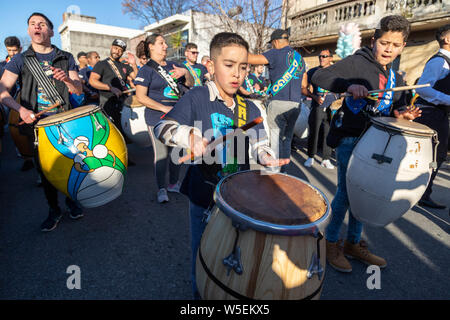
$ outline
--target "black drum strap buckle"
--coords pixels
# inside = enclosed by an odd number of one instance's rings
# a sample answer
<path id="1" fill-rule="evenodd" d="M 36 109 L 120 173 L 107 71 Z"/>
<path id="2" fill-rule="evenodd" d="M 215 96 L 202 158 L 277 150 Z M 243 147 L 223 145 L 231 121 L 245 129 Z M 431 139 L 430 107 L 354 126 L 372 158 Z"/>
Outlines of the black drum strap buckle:
<path id="1" fill-rule="evenodd" d="M 309 267 L 307 273 L 307 278 L 310 279 L 316 274 L 318 275 L 319 280 L 321 280 L 324 270 L 321 264 L 320 259 L 321 258 L 320 251 L 320 242 L 323 238 L 323 236 L 320 232 L 317 237 L 317 253 L 313 253 L 310 266 Z"/>
<path id="2" fill-rule="evenodd" d="M 396 135 L 395 133 L 393 134 L 385 130 L 385 131 L 389 136 L 389 138 L 383 152 L 383 154 L 374 154 L 372 155 L 372 159 L 377 160 L 378 164 L 381 164 L 386 163 L 391 164 L 393 159 L 389 157 L 386 157 L 385 155 L 387 148 L 389 145 L 392 138 L 392 137 Z"/>
<path id="3" fill-rule="evenodd" d="M 239 237 L 239 230 L 240 229 L 236 228 L 236 238 L 234 244 L 232 253 L 227 257 L 223 259 L 223 263 L 224 265 L 227 269 L 227 276 L 231 276 L 230 275 L 231 270 L 234 270 L 238 275 L 242 275 L 243 271 L 243 268 L 241 262 L 241 249 L 237 245 Z"/>

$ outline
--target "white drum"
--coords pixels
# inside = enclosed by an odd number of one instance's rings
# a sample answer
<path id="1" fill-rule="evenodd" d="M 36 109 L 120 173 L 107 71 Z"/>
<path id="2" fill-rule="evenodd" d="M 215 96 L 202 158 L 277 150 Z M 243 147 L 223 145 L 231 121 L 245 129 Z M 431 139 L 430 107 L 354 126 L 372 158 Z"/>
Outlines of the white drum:
<path id="1" fill-rule="evenodd" d="M 309 131 L 309 126 L 308 121 L 310 113 L 310 110 L 306 104 L 302 103 L 301 104 L 301 111 L 294 128 L 294 133 L 297 137 L 301 139 L 305 139 L 308 137 Z"/>
<path id="2" fill-rule="evenodd" d="M 121 122 L 123 130 L 126 135 L 130 140 L 136 144 L 141 147 L 147 147 L 151 146 L 151 139 L 148 130 L 148 126 L 145 119 L 145 113 L 146 107 L 136 101 L 133 95 L 133 101 L 130 106 L 124 105 L 122 110 L 121 117 Z"/>
<path id="3" fill-rule="evenodd" d="M 433 149 L 432 139 L 436 139 L 436 132 L 421 124 L 405 120 L 388 117 L 372 119 L 372 125 L 359 141 L 354 150 L 349 162 L 346 179 L 348 196 L 350 207 L 355 218 L 362 222 L 372 226 L 383 227 L 398 219 L 414 206 L 418 202 L 425 191 L 431 176 L 435 153 Z"/>

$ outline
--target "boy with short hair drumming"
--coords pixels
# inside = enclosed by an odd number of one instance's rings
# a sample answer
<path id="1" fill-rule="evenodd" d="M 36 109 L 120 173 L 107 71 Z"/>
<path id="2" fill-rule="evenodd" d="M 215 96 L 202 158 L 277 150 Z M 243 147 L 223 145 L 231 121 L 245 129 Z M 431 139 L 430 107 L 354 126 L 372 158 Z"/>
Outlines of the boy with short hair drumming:
<path id="1" fill-rule="evenodd" d="M 410 31 L 410 24 L 403 16 L 385 16 L 380 22 L 380 27 L 376 30 L 372 39 L 371 48 L 365 47 L 348 57 L 331 66 L 315 71 L 311 83 L 332 92 L 339 93 L 349 92 L 352 96 L 345 99 L 343 105 L 333 119 L 327 141 L 328 146 L 336 149 L 338 172 L 338 187 L 331 205 L 332 211 L 332 218 L 326 230 L 327 250 L 327 260 L 332 267 L 341 272 L 352 272 L 352 267 L 346 257 L 355 258 L 369 265 L 377 265 L 382 268 L 388 264 L 384 259 L 373 254 L 369 251 L 365 242 L 361 241 L 362 223 L 355 219 L 349 206 L 346 185 L 346 174 L 349 161 L 357 141 L 369 124 L 371 117 L 390 116 L 411 120 L 420 116 L 421 111 L 414 107 L 401 112 L 399 108 L 407 105 L 405 91 L 392 93 L 388 92 L 382 93 L 374 99 L 369 99 L 369 90 L 390 89 L 404 85 L 403 79 L 392 67 L 392 63 L 401 53 L 406 44 Z M 339 246 L 339 233 L 348 208 L 350 214 L 346 241 L 343 253 Z"/>
<path id="2" fill-rule="evenodd" d="M 240 35 L 233 33 L 219 33 L 213 39 L 210 46 L 211 61 L 208 66 L 208 71 L 215 79 L 203 87 L 196 87 L 183 96 L 175 106 L 154 129 L 156 137 L 169 146 L 189 149 L 194 157 L 204 156 L 209 140 L 205 138 L 210 132 L 215 140 L 229 131 L 260 117 L 259 109 L 250 101 L 245 100 L 236 94 L 244 80 L 248 63 L 248 44 Z M 226 143 L 224 147 L 220 146 L 215 149 L 215 157 L 220 160 L 214 164 L 201 163 L 190 166 L 182 185 L 181 192 L 189 197 L 190 205 L 192 261 L 192 281 L 194 297 L 199 298 L 195 277 L 195 265 L 197 250 L 206 224 L 203 218 L 205 211 L 213 205 L 213 195 L 215 186 L 219 180 L 228 174 L 239 171 L 245 163 L 241 163 L 235 160 L 246 156 L 229 150 L 233 144 Z M 274 152 L 268 146 L 268 141 L 263 125 L 259 124 L 252 130 L 247 131 L 253 158 L 265 166 L 278 167 L 289 163 L 289 159 L 276 160 L 273 156 Z M 242 149 L 244 154 L 249 149 Z"/>

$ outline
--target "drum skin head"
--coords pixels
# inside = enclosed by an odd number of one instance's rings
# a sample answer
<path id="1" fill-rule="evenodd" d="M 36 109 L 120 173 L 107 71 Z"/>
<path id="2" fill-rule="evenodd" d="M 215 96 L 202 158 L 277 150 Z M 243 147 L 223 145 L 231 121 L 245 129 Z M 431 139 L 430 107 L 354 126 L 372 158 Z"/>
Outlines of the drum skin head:
<path id="1" fill-rule="evenodd" d="M 94 105 L 88 105 L 84 106 L 69 110 L 69 111 L 50 116 L 46 118 L 39 121 L 36 126 L 37 128 L 51 126 L 57 123 L 65 122 L 71 120 L 77 119 L 96 112 L 102 109 L 101 107 Z"/>
<path id="2" fill-rule="evenodd" d="M 372 118 L 371 121 L 375 124 L 396 131 L 409 134 L 426 136 L 430 136 L 430 137 L 434 135 L 434 131 L 428 127 L 422 124 L 415 122 L 407 120 L 394 118 L 395 117 L 380 117 L 378 118 Z"/>
<path id="3" fill-rule="evenodd" d="M 327 205 L 324 199 L 317 190 L 301 180 L 287 175 L 279 174 L 261 174 L 257 171 L 249 171 L 233 175 L 223 181 L 220 190 L 221 195 L 225 202 L 235 210 L 252 218 L 258 220 L 281 225 L 302 225 L 314 222 L 324 216 L 327 210 Z"/>

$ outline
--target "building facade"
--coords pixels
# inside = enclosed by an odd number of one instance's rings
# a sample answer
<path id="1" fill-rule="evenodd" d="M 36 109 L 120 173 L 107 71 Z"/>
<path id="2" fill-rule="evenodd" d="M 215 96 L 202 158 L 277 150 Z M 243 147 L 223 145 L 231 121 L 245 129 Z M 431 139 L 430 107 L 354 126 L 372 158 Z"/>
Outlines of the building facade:
<path id="1" fill-rule="evenodd" d="M 209 56 L 209 46 L 212 39 L 217 33 L 234 30 L 238 32 L 244 39 L 248 41 L 251 48 L 256 42 L 256 36 L 252 24 L 235 19 L 228 19 L 229 28 L 225 28 L 224 17 L 204 13 L 193 10 L 189 10 L 181 14 L 177 14 L 164 19 L 156 23 L 146 26 L 144 29 L 147 35 L 158 33 L 164 36 L 169 47 L 168 52 L 168 60 L 184 60 L 184 47 L 189 42 L 197 44 L 199 51 L 199 61 L 205 55 Z M 267 42 L 273 29 L 265 28 L 263 34 L 263 43 Z M 133 39 L 134 43 L 139 43 Z"/>
<path id="2" fill-rule="evenodd" d="M 309 68 L 319 65 L 317 57 L 320 51 L 326 47 L 335 51 L 339 34 L 339 30 L 342 25 L 351 22 L 358 24 L 362 35 L 362 45 L 370 45 L 370 40 L 382 17 L 393 14 L 402 15 L 411 22 L 412 31 L 408 40 L 407 45 L 397 63 L 398 69 L 406 72 L 406 81 L 411 85 L 420 76 L 427 61 L 440 48 L 435 40 L 435 32 L 437 28 L 450 23 L 450 0 L 336 0 L 332 1 L 322 0 L 284 0 L 282 24 L 286 28 L 290 28 L 292 45 L 301 51 Z"/>
<path id="3" fill-rule="evenodd" d="M 111 45 L 114 39 L 120 39 L 129 44 L 130 39 L 137 37 L 140 35 L 144 34 L 144 31 L 135 29 L 124 28 L 100 24 L 96 24 L 96 18 L 88 16 L 65 12 L 63 15 L 63 24 L 58 28 L 61 38 L 62 49 L 72 53 L 76 57 L 79 52 L 97 51 L 102 59 L 107 58 L 110 54 Z M 129 51 L 134 52 L 134 49 Z"/>

